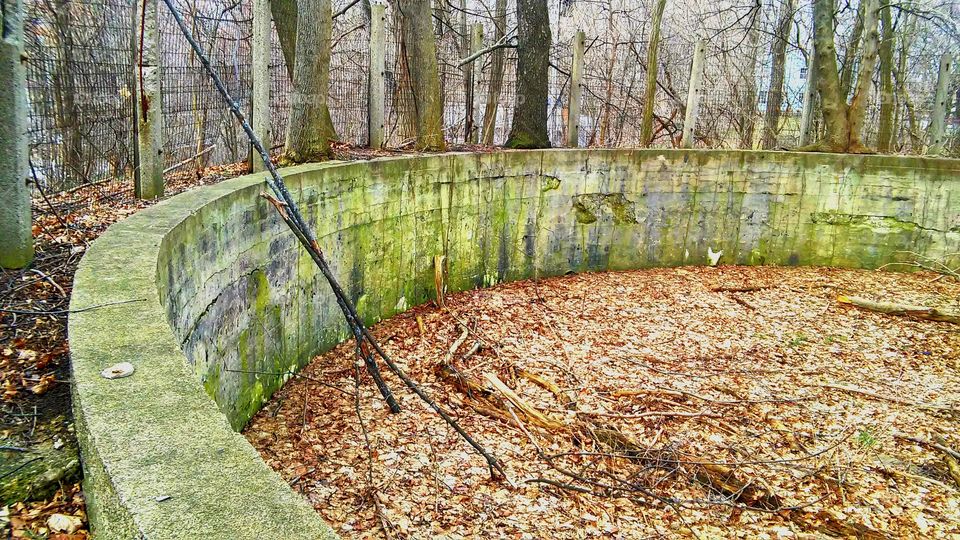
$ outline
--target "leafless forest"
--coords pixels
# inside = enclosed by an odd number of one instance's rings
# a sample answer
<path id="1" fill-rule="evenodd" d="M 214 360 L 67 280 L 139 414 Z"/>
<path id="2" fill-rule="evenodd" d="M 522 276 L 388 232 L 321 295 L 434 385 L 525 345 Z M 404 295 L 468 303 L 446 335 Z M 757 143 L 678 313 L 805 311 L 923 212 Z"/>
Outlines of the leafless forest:
<path id="1" fill-rule="evenodd" d="M 809 0 L 730 1 L 666 0 L 660 34 L 651 146 L 680 146 L 694 46 L 700 38 L 707 43 L 699 115 L 694 130 L 694 146 L 709 148 L 797 148 L 813 40 L 812 6 Z M 41 187 L 52 192 L 110 178 L 129 178 L 134 171 L 136 4 L 130 0 L 28 0 L 26 21 L 32 171 Z M 553 146 L 566 146 L 573 38 L 578 29 L 585 33 L 579 139 L 580 146 L 609 147 L 642 145 L 641 128 L 654 3 L 640 0 L 550 0 L 548 6 L 552 36 L 547 105 L 549 138 Z M 449 143 L 503 144 L 510 130 L 517 84 L 516 4 L 502 0 L 435 0 L 431 6 L 441 91 L 443 138 Z M 904 0 L 881 10 L 880 69 L 873 70 L 863 135 L 867 147 L 877 148 L 884 99 L 891 105 L 886 120 L 893 125 L 886 151 L 910 154 L 925 153 L 941 55 L 957 55 L 960 29 L 960 5 L 948 0 Z M 159 16 L 164 166 L 169 171 L 247 160 L 249 145 L 161 2 Z M 334 1 L 328 102 L 337 140 L 353 145 L 366 145 L 371 10 L 369 0 Z M 180 0 L 176 2 L 236 100 L 250 108 L 252 37 L 252 0 Z M 387 147 L 405 147 L 412 141 L 403 126 L 405 106 L 399 28 L 387 5 L 385 88 L 385 138 Z M 859 3 L 842 0 L 835 4 L 835 45 L 842 93 L 853 95 L 862 57 L 863 9 Z M 290 110 L 291 81 L 275 29 L 272 36 L 270 109 L 274 152 L 281 152 Z M 955 70 L 949 85 L 945 155 L 960 154 L 960 79 Z M 822 133 L 823 121 L 814 102 L 811 130 Z M 468 65 L 460 65 L 478 46 L 487 52 Z M 482 28 L 482 42 L 471 38 L 476 24 Z"/>

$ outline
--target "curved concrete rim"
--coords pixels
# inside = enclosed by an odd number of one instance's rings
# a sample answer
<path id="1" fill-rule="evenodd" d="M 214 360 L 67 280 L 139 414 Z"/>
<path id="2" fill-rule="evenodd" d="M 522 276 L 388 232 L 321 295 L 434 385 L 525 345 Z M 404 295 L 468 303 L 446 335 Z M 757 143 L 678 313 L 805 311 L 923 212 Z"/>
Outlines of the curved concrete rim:
<path id="1" fill-rule="evenodd" d="M 183 352 L 182 341 L 173 331 L 158 291 L 158 258 L 165 235 L 207 205 L 263 182 L 264 174 L 255 174 L 188 191 L 152 206 L 109 228 L 87 251 L 76 274 L 70 308 L 69 333 L 73 370 L 74 407 L 82 452 L 90 517 L 97 538 L 311 538 L 337 537 L 311 506 L 262 461 L 251 445 L 237 432 L 204 388 Z M 503 152 L 530 162 L 554 155 L 615 160 L 619 156 L 653 161 L 664 155 L 679 162 L 714 155 L 734 155 L 741 159 L 777 159 L 789 153 L 696 150 L 548 150 Z M 955 179 L 960 171 L 960 160 L 819 154 L 809 157 L 813 166 L 835 158 L 846 164 L 876 163 L 888 170 L 930 170 Z M 459 160 L 482 160 L 474 154 L 382 158 L 365 163 L 389 163 L 402 169 L 435 160 L 454 165 Z M 331 162 L 287 168 L 280 172 L 288 179 L 323 170 L 334 173 L 338 167 L 358 167 L 357 162 Z M 119 362 L 131 362 L 137 371 L 130 377 L 107 380 L 100 371 Z M 949 246 L 960 242 L 960 226 L 939 232 L 950 236 Z M 960 205 L 957 195 L 949 205 Z"/>

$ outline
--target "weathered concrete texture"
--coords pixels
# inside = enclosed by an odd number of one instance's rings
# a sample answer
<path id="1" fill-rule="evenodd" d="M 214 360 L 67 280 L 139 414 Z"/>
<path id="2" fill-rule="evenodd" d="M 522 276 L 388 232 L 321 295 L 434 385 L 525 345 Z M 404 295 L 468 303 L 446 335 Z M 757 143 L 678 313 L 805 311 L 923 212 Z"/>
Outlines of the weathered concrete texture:
<path id="1" fill-rule="evenodd" d="M 898 251 L 912 251 L 934 257 L 960 251 L 960 161 L 769 152 L 620 150 L 605 151 L 555 150 L 474 155 L 454 154 L 300 166 L 283 171 L 336 274 L 369 323 L 433 298 L 433 256 L 447 255 L 451 291 L 531 277 L 586 271 L 707 263 L 707 248 L 723 252 L 722 263 L 831 265 L 870 268 L 909 257 Z M 329 534 L 309 508 L 259 460 L 250 446 L 230 428 L 239 429 L 293 370 L 346 337 L 346 330 L 332 295 L 311 261 L 260 195 L 262 177 L 248 176 L 174 197 L 114 226 L 90 248 L 78 271 L 72 307 L 139 298 L 147 301 L 103 308 L 71 316 L 70 333 L 76 383 L 76 406 L 94 527 L 109 537 L 319 537 Z M 103 367 L 126 359 L 138 367 L 132 378 L 108 381 L 96 375 Z"/>

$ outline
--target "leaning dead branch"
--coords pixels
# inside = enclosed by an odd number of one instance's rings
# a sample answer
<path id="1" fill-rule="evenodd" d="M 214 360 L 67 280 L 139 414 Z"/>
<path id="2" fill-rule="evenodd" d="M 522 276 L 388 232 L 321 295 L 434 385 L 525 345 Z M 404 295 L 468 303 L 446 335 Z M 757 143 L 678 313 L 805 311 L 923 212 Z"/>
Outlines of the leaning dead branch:
<path id="1" fill-rule="evenodd" d="M 497 460 L 476 441 L 386 354 L 364 324 L 355 307 L 333 274 L 321 250 L 312 229 L 300 213 L 298 206 L 272 162 L 268 151 L 251 128 L 237 102 L 232 98 L 221 79 L 213 69 L 208 58 L 190 31 L 172 0 L 164 0 L 179 28 L 227 104 L 229 109 L 240 124 L 251 144 L 263 162 L 269 174 L 266 181 L 275 196 L 267 198 L 313 260 L 330 286 L 332 291 L 356 342 L 356 355 L 363 361 L 392 412 L 396 413 L 400 411 L 399 405 L 380 375 L 376 360 L 378 356 L 389 368 L 410 390 L 426 403 L 475 450 L 486 460 L 492 477 L 498 473 L 505 478 L 505 472 Z"/>

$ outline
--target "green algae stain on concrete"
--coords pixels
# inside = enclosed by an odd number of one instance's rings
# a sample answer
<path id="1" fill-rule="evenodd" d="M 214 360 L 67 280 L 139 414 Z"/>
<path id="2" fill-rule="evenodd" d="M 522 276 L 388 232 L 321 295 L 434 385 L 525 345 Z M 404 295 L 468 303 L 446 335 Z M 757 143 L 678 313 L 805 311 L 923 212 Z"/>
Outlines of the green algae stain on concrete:
<path id="1" fill-rule="evenodd" d="M 636 204 L 630 200 L 622 193 L 589 193 L 573 196 L 573 207 L 577 222 L 583 224 L 595 223 L 605 214 L 609 214 L 614 224 L 638 224 L 636 213 Z"/>
<path id="2" fill-rule="evenodd" d="M 355 298 L 364 321 L 372 322 L 433 298 L 433 256 L 447 255 L 449 292 L 529 277 L 557 275 L 572 271 L 623 269 L 705 262 L 707 247 L 726 251 L 721 263 L 818 264 L 873 268 L 894 260 L 896 251 L 913 251 L 935 259 L 960 250 L 960 161 L 755 152 L 675 150 L 551 150 L 378 159 L 363 163 L 306 165 L 286 170 L 286 178 L 345 288 Z M 163 523 L 182 520 L 207 527 L 208 511 L 220 503 L 212 492 L 266 485 L 277 505 L 251 510 L 262 514 L 250 530 L 232 530 L 238 510 L 208 522 L 223 527 L 221 537 L 286 537 L 277 530 L 294 529 L 287 537 L 326 537 L 311 510 L 261 463 L 232 462 L 231 466 L 253 472 L 241 479 L 224 478 L 222 468 L 179 461 L 166 463 L 169 441 L 192 436 L 195 422 L 204 439 L 179 442 L 195 456 L 225 448 L 234 456 L 257 456 L 235 433 L 294 371 L 347 336 L 341 313 L 313 263 L 258 195 L 263 179 L 251 176 L 183 194 L 134 216 L 97 241 L 87 256 L 116 280 L 116 299 L 159 295 L 154 331 L 138 335 L 129 355 L 147 355 L 155 362 L 137 374 L 160 377 L 136 390 L 147 402 L 130 404 L 120 389 L 134 380 L 109 388 L 96 378 L 104 358 L 101 346 L 125 320 L 105 320 L 107 312 L 93 311 L 71 318 L 71 345 L 75 343 L 78 417 L 91 434 L 81 434 L 94 499 L 107 502 L 126 527 L 150 538 L 176 538 Z M 187 507 L 145 526 L 141 517 L 160 511 L 136 478 L 148 458 L 167 487 L 196 482 L 199 512 Z M 102 284 L 80 271 L 74 299 L 106 297 Z M 151 418 L 136 431 L 110 417 L 117 412 Z M 140 437 L 144 457 L 132 452 L 122 437 Z M 185 412 L 168 405 L 183 402 L 192 416 L 184 427 Z M 138 259 L 141 265 L 113 267 L 126 258 Z M 197 374 L 196 391 L 182 379 Z M 184 539 L 196 531 L 181 527 Z"/>

